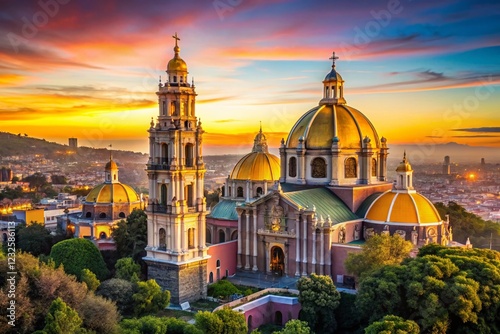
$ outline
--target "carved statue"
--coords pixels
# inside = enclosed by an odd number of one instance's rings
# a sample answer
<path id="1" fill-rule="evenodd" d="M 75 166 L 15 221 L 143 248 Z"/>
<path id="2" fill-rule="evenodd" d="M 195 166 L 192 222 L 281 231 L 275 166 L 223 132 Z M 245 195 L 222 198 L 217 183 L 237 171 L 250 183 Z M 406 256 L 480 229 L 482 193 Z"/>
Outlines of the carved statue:
<path id="1" fill-rule="evenodd" d="M 345 239 L 346 233 L 345 227 L 341 227 L 341 229 L 339 231 L 339 243 L 345 243 Z"/>

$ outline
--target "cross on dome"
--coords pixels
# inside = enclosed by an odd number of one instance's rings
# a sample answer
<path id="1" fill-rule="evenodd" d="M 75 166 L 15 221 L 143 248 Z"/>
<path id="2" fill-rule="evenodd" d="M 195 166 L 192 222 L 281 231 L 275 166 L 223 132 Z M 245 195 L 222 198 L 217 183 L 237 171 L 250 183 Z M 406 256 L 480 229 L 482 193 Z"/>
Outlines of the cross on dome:
<path id="1" fill-rule="evenodd" d="M 332 56 L 328 59 L 332 60 L 332 68 L 335 68 L 335 62 L 338 58 L 339 60 L 339 57 L 335 55 L 335 51 L 333 51 L 332 54 Z"/>
<path id="2" fill-rule="evenodd" d="M 171 37 L 175 39 L 175 44 L 176 48 L 178 45 L 178 41 L 181 39 L 177 36 L 177 32 L 175 32 L 175 34 Z"/>

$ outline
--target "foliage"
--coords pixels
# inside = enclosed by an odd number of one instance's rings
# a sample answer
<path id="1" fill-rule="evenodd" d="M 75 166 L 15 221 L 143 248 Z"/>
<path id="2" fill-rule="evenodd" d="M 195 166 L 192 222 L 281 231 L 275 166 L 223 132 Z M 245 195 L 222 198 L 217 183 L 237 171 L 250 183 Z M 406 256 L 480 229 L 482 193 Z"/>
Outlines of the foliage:
<path id="1" fill-rule="evenodd" d="M 51 177 L 51 183 L 54 184 L 67 184 L 67 180 L 66 176 L 62 175 L 52 174 Z"/>
<path id="2" fill-rule="evenodd" d="M 144 314 L 156 312 L 165 308 L 169 304 L 170 300 L 170 293 L 168 290 L 162 291 L 161 287 L 160 287 L 153 278 L 145 282 L 137 282 L 137 292 L 133 294 L 132 298 L 134 302 L 134 311 L 136 315 L 144 315 Z"/>
<path id="3" fill-rule="evenodd" d="M 107 334 L 116 333 L 118 328 L 118 323 L 120 319 L 120 315 L 115 304 L 112 302 L 100 296 L 96 296 L 93 294 L 87 294 L 87 295 L 83 302 L 79 307 L 79 312 L 83 319 L 83 324 L 85 328 L 94 331 L 98 334 Z"/>
<path id="4" fill-rule="evenodd" d="M 134 284 L 126 280 L 113 278 L 102 282 L 96 292 L 96 294 L 104 297 L 116 303 L 118 309 L 122 315 L 127 315 L 133 313 L 133 299 L 132 297 L 134 293 Z"/>
<path id="5" fill-rule="evenodd" d="M 281 334 L 279 333 L 286 334 L 309 334 L 312 332 L 311 331 L 307 323 L 307 322 L 294 319 L 287 322 L 284 327 L 283 330 L 272 333 L 275 334 Z"/>
<path id="6" fill-rule="evenodd" d="M 413 247 L 412 243 L 408 241 L 396 234 L 392 236 L 385 234 L 371 236 L 362 247 L 362 251 L 359 253 L 350 253 L 344 264 L 348 272 L 355 275 L 358 279 L 362 280 L 364 276 L 386 265 L 400 264 L 402 260 L 408 257 Z"/>
<path id="7" fill-rule="evenodd" d="M 166 322 L 167 324 L 168 331 L 166 332 L 169 334 L 202 334 L 204 333 L 193 325 L 190 324 L 183 320 L 175 318 L 167 318 Z"/>
<path id="8" fill-rule="evenodd" d="M 63 263 L 65 272 L 76 276 L 80 279 L 81 278 L 82 270 L 86 268 L 93 272 L 99 280 L 104 280 L 108 274 L 108 271 L 101 254 L 94 244 L 89 240 L 78 238 L 63 240 L 53 246 L 50 255 L 57 266 Z"/>
<path id="9" fill-rule="evenodd" d="M 115 277 L 120 279 L 129 280 L 127 281 L 137 282 L 140 274 L 140 265 L 136 264 L 131 257 L 127 257 L 118 260 L 115 265 Z"/>
<path id="10" fill-rule="evenodd" d="M 130 215 L 128 216 L 126 220 L 122 220 L 117 223 L 112 233 L 112 236 L 115 242 L 120 257 L 132 257 L 135 262 L 139 262 L 144 255 L 145 257 L 145 248 L 147 244 L 147 214 L 142 210 L 134 209 Z"/>
<path id="11" fill-rule="evenodd" d="M 356 303 L 363 317 L 371 322 L 379 319 L 386 315 L 391 314 L 415 321 L 424 333 L 492 333 L 500 331 L 500 253 L 488 250 L 456 248 L 431 245 L 422 248 L 417 258 L 405 260 L 400 266 L 387 266 L 376 271 L 362 282 Z"/>
<path id="12" fill-rule="evenodd" d="M 39 172 L 37 172 L 33 174 L 24 178 L 23 181 L 29 183 L 30 188 L 36 188 L 38 192 L 42 187 L 48 185 L 46 176 Z"/>
<path id="13" fill-rule="evenodd" d="M 229 297 L 231 295 L 240 293 L 240 291 L 234 284 L 229 281 L 225 279 L 222 279 L 211 285 L 210 285 L 208 293 L 211 296 L 224 299 Z"/>
<path id="14" fill-rule="evenodd" d="M 87 285 L 88 290 L 94 292 L 99 287 L 100 283 L 96 276 L 93 272 L 86 268 L 85 267 L 82 271 L 81 275 L 80 280 Z"/>
<path id="15" fill-rule="evenodd" d="M 48 334 L 68 334 L 77 333 L 80 328 L 82 321 L 77 312 L 68 306 L 64 302 L 61 298 L 56 298 L 51 304 L 48 313 L 46 317 L 46 324 L 44 328 L 44 332 Z"/>
<path id="16" fill-rule="evenodd" d="M 12 200 L 23 197 L 23 190 L 21 186 L 18 186 L 14 188 L 9 188 L 11 187 L 7 186 L 5 188 L 0 191 L 0 200 L 2 200 L 6 198 Z"/>
<path id="17" fill-rule="evenodd" d="M 221 308 L 213 313 L 219 318 L 220 318 L 224 325 L 222 329 L 221 334 L 234 334 L 247 333 L 248 329 L 244 315 L 240 313 L 229 308 Z"/>
<path id="18" fill-rule="evenodd" d="M 341 297 L 339 306 L 335 310 L 335 317 L 337 321 L 338 329 L 339 331 L 344 330 L 352 332 L 360 327 L 360 321 L 357 309 L 355 303 L 356 299 L 356 295 L 348 293 L 340 292 Z"/>
<path id="19" fill-rule="evenodd" d="M 310 327 L 314 332 L 321 333 L 334 333 L 336 329 L 337 325 L 334 313 L 335 309 L 339 306 L 340 295 L 335 286 L 330 276 L 312 274 L 310 277 L 303 277 L 298 280 L 297 285 L 299 292 L 299 301 L 302 307 L 303 320 L 307 321 Z"/>
<path id="20" fill-rule="evenodd" d="M 453 229 L 453 239 L 464 244 L 469 237 L 472 244 L 476 247 L 489 247 L 490 240 L 491 236 L 496 242 L 493 243 L 493 249 L 500 250 L 500 224 L 490 221 L 486 221 L 474 214 L 466 211 L 465 208 L 456 203 L 451 201 L 446 206 L 442 203 L 436 203 L 435 206 L 441 216 L 442 217 L 449 216 L 450 224 Z"/>
<path id="21" fill-rule="evenodd" d="M 124 334 L 138 334 L 136 333 L 145 334 L 162 334 L 167 333 L 167 318 L 160 318 L 152 315 L 139 318 L 125 319 L 121 321 L 120 325 L 121 333 Z"/>
<path id="22" fill-rule="evenodd" d="M 52 245 L 52 237 L 49 232 L 45 227 L 43 223 L 33 223 L 27 226 L 22 224 L 17 234 L 17 247 L 22 250 L 29 253 L 33 254 L 34 256 L 38 256 L 42 254 L 49 255 Z"/>
<path id="23" fill-rule="evenodd" d="M 365 330 L 365 334 L 419 334 L 420 330 L 419 326 L 414 321 L 410 320 L 405 320 L 400 317 L 392 315 L 386 315 L 382 320 L 374 322 L 369 326 Z"/>
<path id="24" fill-rule="evenodd" d="M 217 334 L 222 332 L 224 324 L 220 318 L 215 314 L 211 312 L 207 311 L 199 311 L 195 316 L 195 323 L 196 327 L 203 331 L 203 333 L 208 334 Z"/>

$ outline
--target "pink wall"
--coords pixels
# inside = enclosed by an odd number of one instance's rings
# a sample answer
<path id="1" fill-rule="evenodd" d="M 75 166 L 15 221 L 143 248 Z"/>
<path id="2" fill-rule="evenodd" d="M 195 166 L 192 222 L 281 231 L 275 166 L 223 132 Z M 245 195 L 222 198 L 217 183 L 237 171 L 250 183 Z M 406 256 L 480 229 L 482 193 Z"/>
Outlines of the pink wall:
<path id="1" fill-rule="evenodd" d="M 331 275 L 334 282 L 337 283 L 337 275 L 349 275 L 345 269 L 344 265 L 344 261 L 346 260 L 349 253 L 358 253 L 361 251 L 361 247 L 352 246 L 344 244 L 332 244 L 332 271 Z"/>
<path id="2" fill-rule="evenodd" d="M 212 257 L 208 259 L 207 266 L 207 282 L 211 283 L 210 278 L 210 272 L 213 278 L 212 282 L 215 282 L 220 279 L 226 276 L 226 269 L 230 277 L 236 273 L 237 257 L 237 240 L 234 240 L 223 243 L 210 246 L 208 250 L 208 254 Z M 221 266 L 217 267 L 217 263 L 218 259 L 220 261 L 220 265 Z"/>
<path id="3" fill-rule="evenodd" d="M 298 319 L 299 313 L 301 309 L 301 305 L 295 297 L 296 302 L 292 304 L 288 304 L 272 301 L 276 296 L 264 296 L 263 298 L 269 298 L 269 301 L 253 308 L 245 310 L 244 314 L 250 331 L 257 328 L 262 325 L 270 323 L 283 325 L 290 320 L 294 319 Z M 281 313 L 281 321 L 279 321 L 278 311 Z"/>

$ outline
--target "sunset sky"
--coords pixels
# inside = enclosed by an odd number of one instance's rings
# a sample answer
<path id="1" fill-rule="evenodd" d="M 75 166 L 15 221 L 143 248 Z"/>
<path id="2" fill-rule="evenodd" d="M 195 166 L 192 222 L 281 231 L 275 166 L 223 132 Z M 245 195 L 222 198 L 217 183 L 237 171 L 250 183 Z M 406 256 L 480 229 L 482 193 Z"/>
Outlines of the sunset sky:
<path id="1" fill-rule="evenodd" d="M 159 74 L 165 78 L 166 63 L 173 57 L 173 33 L 180 35 L 180 55 L 188 64 L 189 76 L 194 78 L 198 95 L 196 114 L 201 118 L 205 132 L 205 154 L 247 152 L 261 121 L 272 147 L 276 148 L 302 114 L 317 105 L 322 95 L 322 80 L 330 70 L 332 50 L 338 54 L 337 69 L 345 81 L 345 97 L 349 105 L 363 112 L 390 144 L 444 143 L 454 142 L 476 146 L 500 146 L 500 1 L 420 1 L 416 0 L 362 1 L 293 1 L 263 0 L 151 1 L 3 0 L 0 5 L 0 131 L 18 133 L 66 144 L 69 137 L 77 137 L 82 146 L 105 147 L 112 142 L 114 148 L 147 152 L 147 135 L 150 119 L 158 114 L 156 95 Z"/>

